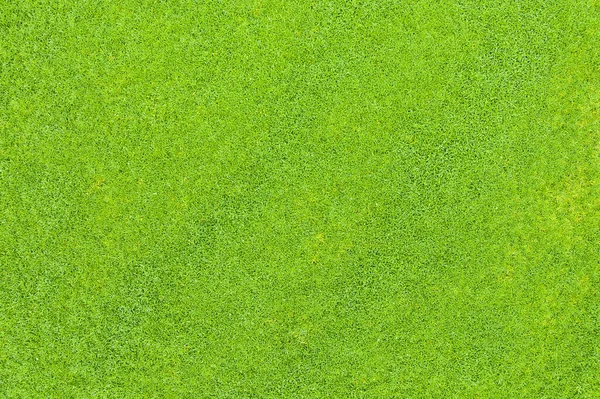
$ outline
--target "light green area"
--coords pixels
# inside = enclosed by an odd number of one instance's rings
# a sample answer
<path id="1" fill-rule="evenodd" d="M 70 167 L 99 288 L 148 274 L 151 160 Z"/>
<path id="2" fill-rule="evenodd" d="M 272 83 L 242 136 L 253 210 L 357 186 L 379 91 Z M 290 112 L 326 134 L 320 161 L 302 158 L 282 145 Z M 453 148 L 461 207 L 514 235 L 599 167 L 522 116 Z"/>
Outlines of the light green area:
<path id="1" fill-rule="evenodd" d="M 312 1 L 95 1 L 4 0 L 0 4 L 0 398 L 599 398 L 600 392 L 600 2 L 596 0 Z"/>

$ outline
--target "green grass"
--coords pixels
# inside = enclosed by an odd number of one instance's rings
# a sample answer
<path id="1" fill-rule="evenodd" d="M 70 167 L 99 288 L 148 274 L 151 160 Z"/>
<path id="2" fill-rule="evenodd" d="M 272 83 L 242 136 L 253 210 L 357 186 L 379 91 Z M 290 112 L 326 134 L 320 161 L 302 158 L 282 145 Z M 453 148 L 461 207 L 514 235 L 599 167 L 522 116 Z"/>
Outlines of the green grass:
<path id="1" fill-rule="evenodd" d="M 0 398 L 599 398 L 600 392 L 600 2 L 596 0 L 506 0 L 202 1 L 4 0 L 0 8 Z"/>

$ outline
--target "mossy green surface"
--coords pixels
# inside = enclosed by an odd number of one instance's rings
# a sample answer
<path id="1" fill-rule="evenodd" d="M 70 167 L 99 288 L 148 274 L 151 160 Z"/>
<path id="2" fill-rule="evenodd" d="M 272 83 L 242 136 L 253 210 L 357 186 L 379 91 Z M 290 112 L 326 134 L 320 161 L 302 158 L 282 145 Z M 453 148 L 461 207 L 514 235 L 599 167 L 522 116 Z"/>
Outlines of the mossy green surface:
<path id="1" fill-rule="evenodd" d="M 591 0 L 473 1 L 189 1 L 1 1 L 0 5 L 0 398 L 599 398 L 600 392 L 600 2 Z"/>

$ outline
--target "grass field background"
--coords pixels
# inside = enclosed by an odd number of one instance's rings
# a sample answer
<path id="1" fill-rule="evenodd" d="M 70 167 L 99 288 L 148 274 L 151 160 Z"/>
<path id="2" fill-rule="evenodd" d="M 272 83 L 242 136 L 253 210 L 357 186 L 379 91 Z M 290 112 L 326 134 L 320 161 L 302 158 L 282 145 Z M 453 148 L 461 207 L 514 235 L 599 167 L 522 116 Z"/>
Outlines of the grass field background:
<path id="1" fill-rule="evenodd" d="M 0 5 L 0 398 L 600 398 L 600 2 L 591 0 L 317 1 L 31 1 L 7 0 Z"/>

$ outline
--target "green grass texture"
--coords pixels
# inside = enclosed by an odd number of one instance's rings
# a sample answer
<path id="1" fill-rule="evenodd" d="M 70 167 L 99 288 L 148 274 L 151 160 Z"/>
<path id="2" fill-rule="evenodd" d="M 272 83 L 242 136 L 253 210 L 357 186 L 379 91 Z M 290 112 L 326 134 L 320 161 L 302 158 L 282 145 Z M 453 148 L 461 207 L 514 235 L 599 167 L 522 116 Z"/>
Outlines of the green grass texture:
<path id="1" fill-rule="evenodd" d="M 600 0 L 238 0 L 3 0 L 0 4 L 0 398 L 550 398 L 600 398 Z"/>

